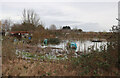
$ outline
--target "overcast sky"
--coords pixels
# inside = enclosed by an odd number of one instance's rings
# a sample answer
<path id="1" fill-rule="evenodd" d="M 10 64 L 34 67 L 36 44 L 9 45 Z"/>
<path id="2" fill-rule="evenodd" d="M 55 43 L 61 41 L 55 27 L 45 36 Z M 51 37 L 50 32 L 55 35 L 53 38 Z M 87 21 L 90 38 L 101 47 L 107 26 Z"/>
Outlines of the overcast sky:
<path id="1" fill-rule="evenodd" d="M 68 25 L 72 27 L 70 28 L 75 28 L 75 27 L 83 29 L 85 31 L 109 31 L 109 30 L 112 26 L 113 25 L 117 25 L 117 23 L 116 19 L 118 16 L 118 5 L 117 1 L 119 0 L 106 0 L 106 2 L 103 2 L 103 0 L 94 0 L 87 2 L 89 0 L 84 0 L 84 3 L 83 0 L 79 1 L 81 0 L 72 1 L 74 0 L 69 0 L 65 2 L 62 0 L 63 1 L 53 0 L 49 0 L 49 2 L 48 2 L 45 0 L 44 1 L 43 3 L 43 0 L 37 1 L 39 0 L 35 0 L 33 1 L 35 2 L 30 2 L 34 0 L 31 0 L 30 0 L 26 2 L 24 0 L 20 0 L 21 2 L 14 1 L 16 0 L 11 0 L 11 2 L 7 0 L 3 0 L 5 1 L 0 2 L 0 20 L 2 19 L 6 19 L 10 18 L 13 22 L 21 22 L 21 18 L 23 9 L 33 9 L 40 17 L 45 26 L 45 27 L 49 27 L 51 24 L 55 24 L 58 28 L 61 26 Z"/>

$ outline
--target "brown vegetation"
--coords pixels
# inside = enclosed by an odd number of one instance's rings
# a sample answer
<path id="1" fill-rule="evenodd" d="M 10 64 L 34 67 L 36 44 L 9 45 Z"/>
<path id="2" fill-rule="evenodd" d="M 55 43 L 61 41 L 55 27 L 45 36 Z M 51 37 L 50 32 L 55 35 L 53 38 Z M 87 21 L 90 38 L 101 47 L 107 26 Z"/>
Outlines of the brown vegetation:
<path id="1" fill-rule="evenodd" d="M 14 45 L 12 41 L 13 41 L 12 37 L 7 37 L 7 36 L 3 38 L 3 49 L 2 47 L 3 53 L 3 69 L 2 67 L 3 76 L 37 76 L 118 76 L 120 74 L 117 66 L 118 62 L 117 53 L 117 49 L 112 48 L 111 44 L 109 44 L 107 52 L 97 52 L 97 51 L 90 53 L 92 54 L 82 55 L 82 56 L 77 58 L 71 57 L 70 56 L 68 60 L 57 61 L 53 60 L 47 60 L 47 59 L 42 61 L 38 60 L 28 60 L 20 58 L 16 58 L 15 52 L 15 48 L 17 47 L 22 49 L 28 47 L 25 47 L 25 43 L 23 47 L 23 44 Z M 115 45 L 114 47 L 116 47 Z M 7 46 L 7 50 L 6 48 Z"/>
<path id="2" fill-rule="evenodd" d="M 28 18 L 33 17 L 34 13 L 36 15 L 37 14 L 32 11 L 28 10 L 29 11 L 24 10 L 23 17 L 23 23 L 19 25 L 17 25 L 17 24 L 12 27 L 12 31 L 32 31 L 32 38 L 30 44 L 26 43 L 22 43 L 22 41 L 18 41 L 18 43 L 15 43 L 14 40 L 16 38 L 8 36 L 3 36 L 2 47 L 2 72 L 3 76 L 119 76 L 120 74 L 119 70 L 118 69 L 119 62 L 118 59 L 120 59 L 119 55 L 118 54 L 118 46 L 119 46 L 117 42 L 118 38 L 116 33 L 106 32 L 108 33 L 98 32 L 100 33 L 94 32 L 81 32 L 81 30 L 77 31 L 78 30 L 54 30 L 52 27 L 52 30 L 49 30 L 45 29 L 43 25 L 39 23 L 40 19 L 35 16 L 36 18 L 36 20 L 30 19 L 26 19 Z M 75 52 L 72 50 L 69 51 L 72 53 L 68 54 L 68 59 L 64 60 L 58 60 L 44 59 L 43 58 L 41 62 L 41 58 L 37 60 L 29 59 L 24 59 L 21 57 L 17 57 L 16 52 L 17 49 L 21 49 L 23 50 L 27 48 L 28 50 L 30 47 L 31 53 L 32 54 L 36 54 L 41 55 L 45 53 L 44 52 L 44 51 L 49 52 L 49 50 L 52 48 L 50 47 L 43 49 L 38 47 L 37 43 L 38 44 L 39 44 L 46 38 L 50 41 L 52 42 L 59 41 L 55 39 L 57 38 L 63 40 L 78 40 L 82 39 L 83 40 L 91 38 L 102 38 L 107 39 L 108 43 L 107 45 L 107 49 L 108 50 L 99 52 L 96 50 L 93 51 L 88 54 L 82 54 L 78 57 L 72 57 L 72 54 Z M 37 52 L 38 49 L 44 53 L 41 54 L 39 53 L 41 52 Z M 32 21 L 36 21 L 37 23 L 37 24 L 34 22 Z"/>

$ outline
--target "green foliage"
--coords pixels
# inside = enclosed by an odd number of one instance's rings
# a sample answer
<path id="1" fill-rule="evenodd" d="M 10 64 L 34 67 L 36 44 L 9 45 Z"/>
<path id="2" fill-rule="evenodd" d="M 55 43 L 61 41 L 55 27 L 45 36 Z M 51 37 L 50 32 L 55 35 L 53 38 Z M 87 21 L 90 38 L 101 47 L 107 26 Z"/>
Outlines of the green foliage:
<path id="1" fill-rule="evenodd" d="M 56 73 L 57 71 L 55 69 L 53 73 Z"/>
<path id="2" fill-rule="evenodd" d="M 46 73 L 49 77 L 51 74 L 52 73 L 46 72 Z"/>

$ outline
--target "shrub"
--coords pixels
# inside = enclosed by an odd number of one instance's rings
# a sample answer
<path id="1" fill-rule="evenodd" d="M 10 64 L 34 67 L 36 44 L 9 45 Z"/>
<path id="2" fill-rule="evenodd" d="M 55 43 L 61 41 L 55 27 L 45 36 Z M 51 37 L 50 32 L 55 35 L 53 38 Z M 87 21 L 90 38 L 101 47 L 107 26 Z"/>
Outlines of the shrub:
<path id="1" fill-rule="evenodd" d="M 27 23 L 23 23 L 25 24 L 14 24 L 14 26 L 12 26 L 11 31 L 31 31 L 35 30 L 35 26 L 33 24 Z"/>
<path id="2" fill-rule="evenodd" d="M 92 52 L 94 53 L 84 55 L 80 55 L 82 56 L 75 58 L 76 57 L 72 58 L 74 57 L 71 58 L 71 63 L 70 68 L 71 68 L 77 71 L 78 73 L 76 74 L 80 75 L 84 74 L 82 75 L 87 75 L 91 73 L 92 74 L 97 74 L 101 72 L 97 71 L 96 73 L 92 70 L 98 70 L 99 69 L 104 71 L 102 72 L 106 72 L 110 71 L 112 66 L 114 66 L 115 63 L 113 62 L 115 61 L 112 57 L 108 52 Z M 92 72 L 89 72 L 90 71 Z"/>

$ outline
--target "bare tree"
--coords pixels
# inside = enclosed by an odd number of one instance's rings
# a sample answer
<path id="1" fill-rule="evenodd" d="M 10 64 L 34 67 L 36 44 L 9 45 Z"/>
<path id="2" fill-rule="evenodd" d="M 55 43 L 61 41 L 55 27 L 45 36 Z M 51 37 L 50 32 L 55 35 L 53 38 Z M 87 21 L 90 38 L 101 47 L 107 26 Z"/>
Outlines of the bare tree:
<path id="1" fill-rule="evenodd" d="M 5 19 L 7 20 L 3 20 L 2 23 L 2 30 L 9 31 L 10 29 L 10 27 L 12 23 L 10 19 Z"/>
<path id="2" fill-rule="evenodd" d="M 23 12 L 23 23 L 29 23 L 35 25 L 33 26 L 38 26 L 40 23 L 40 16 L 39 18 L 38 14 L 35 13 L 34 10 L 28 10 L 24 9 Z"/>
<path id="3" fill-rule="evenodd" d="M 55 25 L 53 24 L 52 24 L 49 29 L 52 30 L 56 30 L 57 29 Z"/>

